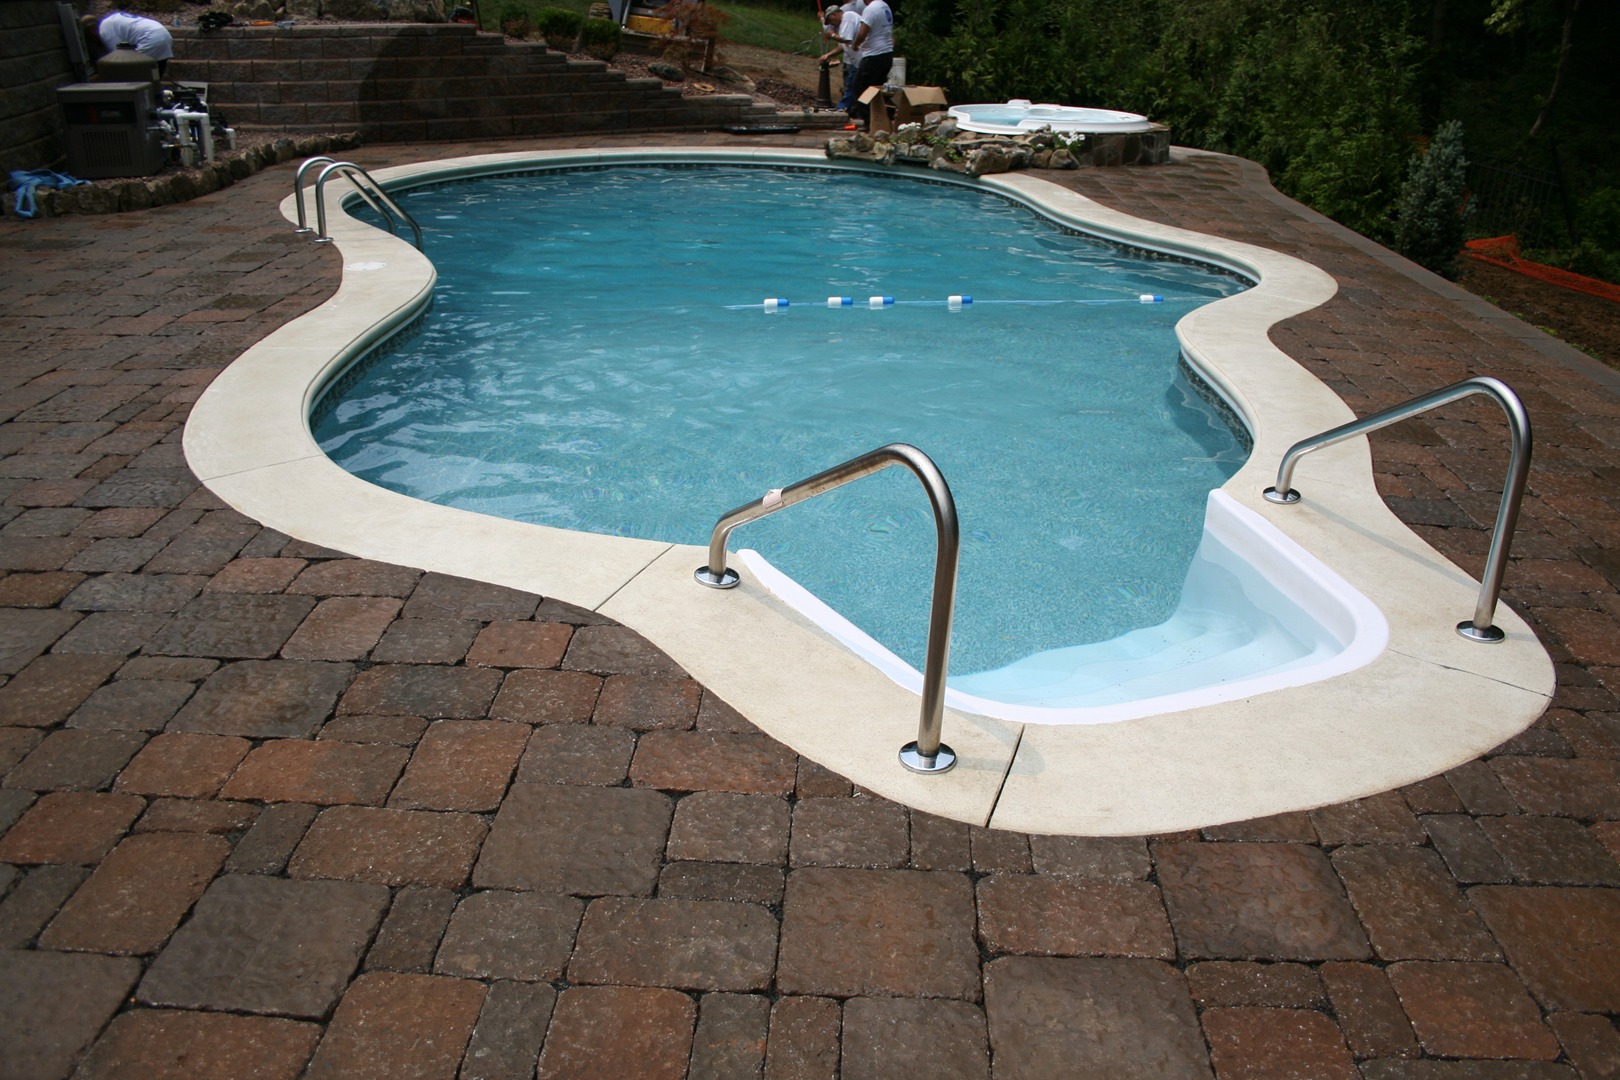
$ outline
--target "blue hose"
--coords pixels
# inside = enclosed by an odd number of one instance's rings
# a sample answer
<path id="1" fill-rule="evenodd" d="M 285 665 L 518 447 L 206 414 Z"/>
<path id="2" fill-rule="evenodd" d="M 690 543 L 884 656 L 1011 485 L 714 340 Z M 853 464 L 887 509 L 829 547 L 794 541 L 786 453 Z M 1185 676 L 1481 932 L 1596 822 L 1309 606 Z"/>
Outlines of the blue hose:
<path id="1" fill-rule="evenodd" d="M 41 187 L 56 189 L 64 189 L 87 184 L 90 182 L 44 169 L 38 170 L 13 170 L 10 174 L 10 185 L 16 192 L 14 209 L 17 216 L 23 218 L 37 217 L 36 190 Z"/>

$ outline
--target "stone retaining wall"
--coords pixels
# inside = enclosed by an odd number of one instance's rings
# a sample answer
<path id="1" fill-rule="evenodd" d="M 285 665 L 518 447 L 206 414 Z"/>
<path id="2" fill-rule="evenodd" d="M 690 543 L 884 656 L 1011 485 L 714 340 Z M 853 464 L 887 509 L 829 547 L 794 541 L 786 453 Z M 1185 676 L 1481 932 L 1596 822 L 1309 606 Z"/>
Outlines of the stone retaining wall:
<path id="1" fill-rule="evenodd" d="M 0 64 L 0 188 L 11 169 L 38 169 L 60 161 L 65 151 L 61 135 L 61 112 L 56 100 L 55 87 L 76 80 L 65 46 L 57 5 L 49 0 L 12 0 L 0 3 L 0 41 L 4 60 Z"/>
<path id="2" fill-rule="evenodd" d="M 654 78 L 631 78 L 599 61 L 574 61 L 537 43 L 514 43 L 464 24 L 378 24 L 329 26 L 310 24 L 287 27 L 229 27 L 206 34 L 194 28 L 177 28 L 172 78 L 209 82 L 211 103 L 233 125 L 259 125 L 287 130 L 354 130 L 367 142 L 411 142 L 596 132 L 701 130 L 773 119 L 776 111 L 739 94 L 688 98 Z"/>

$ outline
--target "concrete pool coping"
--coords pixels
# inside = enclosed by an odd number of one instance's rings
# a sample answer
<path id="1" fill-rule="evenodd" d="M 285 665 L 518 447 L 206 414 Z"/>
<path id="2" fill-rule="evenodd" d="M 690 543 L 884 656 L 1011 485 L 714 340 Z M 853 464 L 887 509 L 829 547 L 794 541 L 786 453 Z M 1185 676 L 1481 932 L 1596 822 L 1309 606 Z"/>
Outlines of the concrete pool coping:
<path id="1" fill-rule="evenodd" d="M 1492 647 L 1464 641 L 1452 627 L 1473 610 L 1478 584 L 1401 524 L 1377 495 L 1364 439 L 1306 457 L 1295 476 L 1304 502 L 1277 508 L 1259 497 L 1291 443 L 1353 417 L 1336 395 L 1268 341 L 1269 326 L 1330 299 L 1337 286 L 1323 271 L 1265 249 L 1140 221 L 1035 177 L 1015 174 L 978 181 L 1085 231 L 1220 263 L 1258 280 L 1257 288 L 1193 312 L 1178 325 L 1183 351 L 1251 428 L 1255 452 L 1224 489 L 1328 564 L 1385 612 L 1391 643 L 1371 665 L 1324 682 L 1200 708 L 1101 726 L 1024 725 L 947 711 L 944 736 L 961 757 L 952 773 L 926 778 L 901 769 L 895 751 L 915 735 L 918 701 L 766 592 L 746 571 L 740 589 L 714 593 L 690 579 L 706 556 L 698 547 L 580 534 L 495 519 L 420 502 L 367 484 L 338 468 L 317 448 L 306 426 L 310 405 L 342 368 L 415 317 L 432 293 L 433 267 L 408 244 L 335 213 L 330 228 L 346 260 L 342 284 L 330 301 L 249 349 L 214 382 L 193 409 L 184 442 L 188 464 L 208 487 L 233 507 L 289 535 L 365 557 L 512 586 L 593 609 L 639 631 L 764 731 L 878 794 L 949 818 L 1023 831 L 1126 835 L 1177 830 L 1338 802 L 1409 783 L 1476 757 L 1523 729 L 1545 709 L 1553 689 L 1552 664 L 1523 620 L 1499 604 L 1497 621 L 1509 639 Z M 391 185 L 536 167 L 654 160 L 727 163 L 828 164 L 818 151 L 638 148 L 487 155 L 380 170 L 376 176 Z"/>

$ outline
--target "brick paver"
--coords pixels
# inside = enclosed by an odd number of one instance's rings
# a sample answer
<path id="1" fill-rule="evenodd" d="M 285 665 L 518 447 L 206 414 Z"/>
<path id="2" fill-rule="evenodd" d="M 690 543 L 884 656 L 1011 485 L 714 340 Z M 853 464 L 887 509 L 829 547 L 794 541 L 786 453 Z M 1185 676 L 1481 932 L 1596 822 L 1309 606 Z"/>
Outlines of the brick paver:
<path id="1" fill-rule="evenodd" d="M 498 808 L 512 774 L 530 738 L 530 730 L 524 725 L 484 720 L 446 721 L 433 723 L 422 736 L 406 770 L 389 799 L 390 805 L 410 809 L 492 811 Z"/>
<path id="2" fill-rule="evenodd" d="M 47 948 L 115 954 L 151 954 L 159 949 L 219 869 L 229 851 L 229 843 L 221 837 L 204 834 L 154 832 L 127 837 L 100 864 L 40 936 L 40 944 Z"/>
<path id="3" fill-rule="evenodd" d="M 1200 958 L 1263 959 L 1360 959 L 1369 955 L 1364 932 L 1320 849 L 1298 844 L 1241 843 L 1237 844 L 1177 843 L 1162 845 L 1155 852 L 1160 882 L 1182 954 Z"/>
<path id="4" fill-rule="evenodd" d="M 136 992 L 139 1002 L 152 1005 L 226 1010 L 321 1019 L 343 993 L 386 906 L 388 892 L 383 886 L 331 881 L 300 882 L 266 877 L 228 875 L 217 879 L 198 903 L 194 915 L 152 963 Z"/>
<path id="5" fill-rule="evenodd" d="M 516 784 L 497 815 L 473 877 L 478 887 L 554 890 L 579 895 L 647 895 L 653 892 L 673 811 L 671 799 L 659 792 L 621 788 L 584 788 L 558 785 Z"/>
<path id="6" fill-rule="evenodd" d="M 975 1001 L 980 997 L 977 948 L 972 938 L 972 888 L 965 875 L 937 872 L 805 868 L 791 875 L 783 908 L 782 935 L 777 980 L 784 992 L 843 996 L 873 993 L 907 996 L 952 997 Z"/>
<path id="7" fill-rule="evenodd" d="M 616 1080 L 629 1068 L 648 1080 L 675 1080 L 686 1075 L 696 1009 L 691 997 L 674 990 L 657 988 L 576 986 L 559 993 L 545 1045 L 539 1056 L 537 1076 L 541 1080 L 569 1078 Z"/>
<path id="8" fill-rule="evenodd" d="M 1478 372 L 1518 388 L 1537 425 L 1537 454 L 1504 597 L 1529 618 L 1560 666 L 1555 708 L 1526 734 L 1441 776 L 1351 802 L 1165 837 L 1074 838 L 997 832 L 906 810 L 772 741 L 633 631 L 553 599 L 335 553 L 249 521 L 200 488 L 179 451 L 189 401 L 243 349 L 334 292 L 341 256 L 294 235 L 274 211 L 292 176 L 287 164 L 186 204 L 114 216 L 0 222 L 0 254 L 29 271 L 0 279 L 0 1063 L 0 1072 L 52 1078 L 129 1076 L 798 1077 L 1360 1077 L 1364 1080 L 1588 1080 L 1620 1074 L 1620 571 L 1620 386 L 1573 369 L 1532 332 L 1276 197 L 1244 162 L 1212 158 L 1155 169 L 1085 169 L 1056 179 L 1112 207 L 1309 257 L 1342 284 L 1333 302 L 1273 329 L 1272 339 L 1362 414 Z M 1375 473 L 1391 506 L 1443 552 L 1477 573 L 1505 453 L 1492 409 L 1462 404 L 1374 436 Z M 357 149 L 364 166 L 536 145 L 516 141 L 462 146 Z M 635 144 L 627 135 L 546 145 Z M 761 145 L 716 134 L 693 144 Z"/>
<path id="9" fill-rule="evenodd" d="M 1201 1019 L 1210 1045 L 1211 1059 L 1221 1080 L 1253 1080 L 1281 1076 L 1309 1076 L 1329 1080 L 1358 1080 L 1358 1074 L 1342 1036 L 1331 1020 L 1317 1011 L 1275 1008 L 1215 1008 L 1205 1011 Z"/>
<path id="10" fill-rule="evenodd" d="M 355 980 L 340 1005 L 305 1075 L 313 1080 L 339 1080 L 360 1075 L 392 1075 L 451 1076 L 463 1056 L 488 988 L 476 981 L 394 973 L 369 973 Z"/>
<path id="11" fill-rule="evenodd" d="M 985 1007 L 997 1076 L 1032 1079 L 1062 1075 L 1081 1076 L 1194 1078 L 1208 1080 L 1213 1076 L 1196 1015 L 1181 975 L 1167 964 L 1156 960 L 1007 957 L 992 961 L 985 971 Z"/>
<path id="12" fill-rule="evenodd" d="M 319 1024 L 282 1018 L 150 1009 L 141 1009 L 120 1014 L 97 1042 L 74 1075 L 87 1080 L 113 1080 L 133 1076 L 188 1078 L 231 1077 L 246 1080 L 297 1080 L 322 1036 Z"/>
<path id="13" fill-rule="evenodd" d="M 776 920 L 762 905 L 699 900 L 604 897 L 591 902 L 581 927 L 568 978 L 577 983 L 666 986 L 698 990 L 739 991 L 767 989 L 775 963 L 778 928 Z"/>
<path id="14" fill-rule="evenodd" d="M 369 881 L 393 886 L 424 885 L 452 888 L 463 887 L 489 827 L 476 815 L 351 806 L 339 806 L 324 810 L 309 828 L 286 869 L 292 877 Z"/>
<path id="15" fill-rule="evenodd" d="M 512 979 L 533 982 L 551 982 L 561 977 L 573 949 L 585 904 L 576 898 L 537 893 L 487 891 L 472 894 L 457 904 L 438 949 L 434 967 L 436 973 L 486 979 Z"/>

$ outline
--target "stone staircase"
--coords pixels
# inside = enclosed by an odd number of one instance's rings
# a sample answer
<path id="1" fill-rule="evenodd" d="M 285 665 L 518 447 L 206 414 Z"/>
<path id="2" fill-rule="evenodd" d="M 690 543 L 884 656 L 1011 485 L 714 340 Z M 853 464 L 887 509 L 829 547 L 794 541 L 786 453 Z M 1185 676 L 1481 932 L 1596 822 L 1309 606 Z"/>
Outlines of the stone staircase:
<path id="1" fill-rule="evenodd" d="M 410 142 L 628 131 L 688 131 L 783 122 L 777 111 L 742 94 L 686 98 L 655 78 L 631 78 L 599 61 L 575 61 L 538 43 L 508 43 L 503 37 L 458 24 L 363 24 L 230 27 L 204 34 L 195 28 L 175 28 L 175 57 L 168 72 L 172 79 L 209 82 L 209 102 L 232 126 L 276 128 L 292 132 L 355 131 L 367 142 Z"/>

